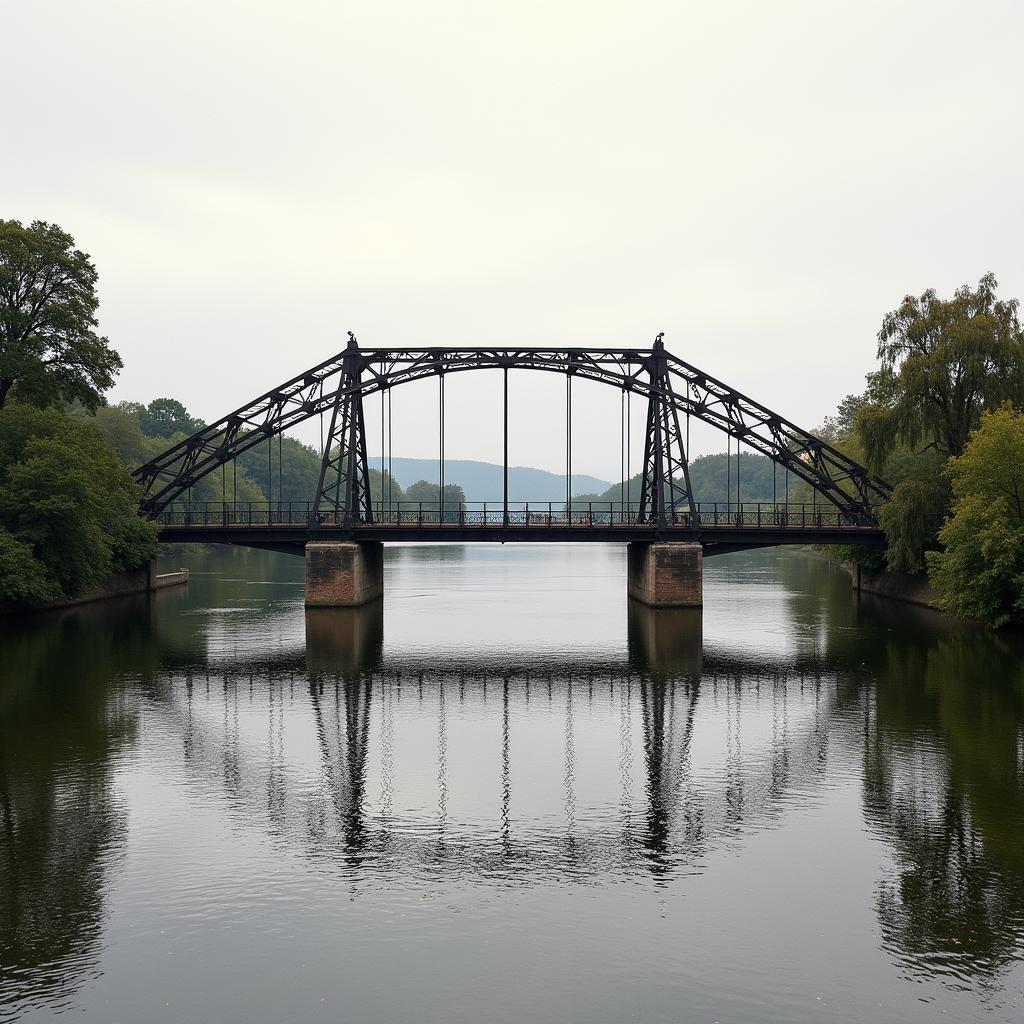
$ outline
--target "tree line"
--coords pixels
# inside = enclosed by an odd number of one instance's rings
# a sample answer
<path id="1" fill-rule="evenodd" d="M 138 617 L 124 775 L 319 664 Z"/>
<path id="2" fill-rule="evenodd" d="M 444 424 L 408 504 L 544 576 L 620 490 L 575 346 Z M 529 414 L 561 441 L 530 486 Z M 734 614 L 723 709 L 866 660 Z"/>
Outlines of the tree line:
<path id="1" fill-rule="evenodd" d="M 802 481 L 765 456 L 750 452 L 728 454 L 722 453 L 703 455 L 689 462 L 690 481 L 695 501 L 703 505 L 726 504 L 739 502 L 782 503 L 786 501 L 811 500 L 810 495 L 799 489 Z M 637 503 L 641 498 L 642 473 L 637 473 L 621 484 L 613 484 L 602 493 L 585 493 L 574 495 L 572 500 L 573 508 L 587 507 L 588 503 L 596 510 L 601 505 L 618 505 L 622 502 Z"/>
<path id="2" fill-rule="evenodd" d="M 887 539 L 885 549 L 848 545 L 828 549 L 838 559 L 854 561 L 869 570 L 926 574 L 940 595 L 939 607 L 952 614 L 997 626 L 1024 619 L 1024 341 L 1017 299 L 999 299 L 995 275 L 985 274 L 975 288 L 964 285 L 946 300 L 930 289 L 919 296 L 906 295 L 899 307 L 884 316 L 877 338 L 878 368 L 867 375 L 864 390 L 847 396 L 815 433 L 892 485 L 891 497 L 876 509 Z M 695 501 L 812 502 L 814 493 L 806 482 L 788 475 L 765 456 L 747 454 L 702 456 L 689 463 Z M 600 494 L 577 494 L 572 503 L 639 501 L 641 474 Z"/>
<path id="3" fill-rule="evenodd" d="M 877 510 L 888 541 L 884 553 L 855 547 L 835 551 L 870 568 L 926 573 L 941 595 L 941 608 L 998 626 L 1024 614 L 1024 340 L 1015 299 L 999 299 L 995 276 L 987 273 L 974 288 L 966 285 L 944 300 L 933 289 L 905 299 L 883 318 L 877 337 L 877 366 L 859 392 L 847 396 L 817 433 L 893 485 L 891 497 Z M 105 397 L 123 363 L 98 328 L 97 269 L 71 236 L 55 224 L 0 219 L 0 603 L 36 602 L 83 591 L 110 574 L 140 567 L 156 551 L 156 527 L 136 514 L 140 493 L 129 472 L 204 424 L 174 398 L 108 406 Z M 190 496 L 197 501 L 304 502 L 316 494 L 320 453 L 292 438 L 281 436 L 240 455 L 236 466 L 198 480 Z M 810 501 L 808 485 L 789 479 L 764 457 L 746 454 L 696 458 L 690 467 L 693 490 L 699 502 L 754 501 Z M 380 470 L 369 470 L 372 499 L 439 505 L 439 485 L 421 480 L 406 490 Z M 602 494 L 577 495 L 573 502 L 639 500 L 640 474 Z M 456 509 L 466 498 L 457 484 L 444 487 L 445 505 Z"/>
<path id="4" fill-rule="evenodd" d="M 0 605 L 29 605 L 80 594 L 113 574 L 142 568 L 157 552 L 157 527 L 137 514 L 141 492 L 130 472 L 204 424 L 173 397 L 108 405 L 105 398 L 123 364 L 119 355 L 97 329 L 97 272 L 91 259 L 61 227 L 38 220 L 26 226 L 15 220 L 0 220 Z M 193 501 L 300 502 L 312 500 L 318 483 L 321 458 L 314 448 L 284 436 L 248 451 L 229 472 L 211 474 L 196 483 L 190 495 Z M 371 498 L 439 504 L 439 485 L 421 480 L 405 491 L 389 475 L 370 470 Z M 445 485 L 445 503 L 455 508 L 465 497 L 457 485 Z"/>
<path id="5" fill-rule="evenodd" d="M 999 299 L 996 278 L 990 272 L 973 288 L 964 284 L 945 300 L 931 288 L 919 296 L 907 295 L 897 309 L 884 316 L 877 338 L 878 369 L 867 375 L 863 391 L 848 396 L 821 429 L 826 439 L 893 485 L 891 498 L 880 506 L 879 515 L 888 542 L 884 553 L 855 548 L 838 552 L 869 568 L 924 573 L 941 595 L 939 607 L 952 614 L 1002 626 L 1024 611 L 1024 340 L 1016 299 Z"/>

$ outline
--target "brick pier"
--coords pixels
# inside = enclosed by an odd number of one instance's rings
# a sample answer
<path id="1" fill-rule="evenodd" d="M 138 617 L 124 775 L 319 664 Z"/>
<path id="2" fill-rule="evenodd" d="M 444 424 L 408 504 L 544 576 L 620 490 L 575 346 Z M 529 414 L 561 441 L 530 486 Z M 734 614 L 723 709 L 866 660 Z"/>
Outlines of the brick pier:
<path id="1" fill-rule="evenodd" d="M 352 607 L 362 605 L 381 597 L 383 593 L 383 545 L 379 542 L 336 542 L 311 541 L 305 545 L 305 604 L 311 607 Z"/>
<path id="2" fill-rule="evenodd" d="M 628 592 L 630 596 L 652 607 L 699 607 L 703 606 L 702 583 L 702 569 L 703 551 L 700 543 L 653 543 L 635 542 L 628 545 Z"/>

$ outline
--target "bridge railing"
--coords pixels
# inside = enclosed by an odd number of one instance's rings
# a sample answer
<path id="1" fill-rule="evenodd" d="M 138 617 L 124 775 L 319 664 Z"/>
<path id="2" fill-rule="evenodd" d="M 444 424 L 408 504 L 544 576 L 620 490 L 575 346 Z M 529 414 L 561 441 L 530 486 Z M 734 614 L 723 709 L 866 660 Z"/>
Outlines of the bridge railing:
<path id="1" fill-rule="evenodd" d="M 642 514 L 638 502 L 575 501 L 568 507 L 562 502 L 516 502 L 505 509 L 502 503 L 474 502 L 441 505 L 427 502 L 375 502 L 372 508 L 373 525 L 380 528 L 433 529 L 448 527 L 486 530 L 510 527 L 534 530 L 580 528 L 591 529 L 661 525 L 662 520 L 654 521 L 649 511 Z M 663 521 L 666 528 L 712 530 L 716 528 L 819 530 L 828 528 L 857 529 L 878 529 L 876 520 L 866 514 L 848 512 L 826 505 L 811 503 L 736 502 L 707 502 L 696 505 L 696 520 L 692 520 L 689 508 L 666 510 Z M 155 518 L 161 526 L 201 529 L 271 527 L 303 529 L 346 525 L 343 512 L 320 510 L 314 523 L 313 502 L 206 502 L 174 502 Z"/>

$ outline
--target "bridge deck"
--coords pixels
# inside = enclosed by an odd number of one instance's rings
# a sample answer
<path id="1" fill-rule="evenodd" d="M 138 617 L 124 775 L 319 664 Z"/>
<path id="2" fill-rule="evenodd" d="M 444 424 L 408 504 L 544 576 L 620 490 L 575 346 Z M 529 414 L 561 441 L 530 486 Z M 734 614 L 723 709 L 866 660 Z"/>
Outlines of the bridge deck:
<path id="1" fill-rule="evenodd" d="M 557 542 L 624 543 L 635 541 L 701 542 L 708 551 L 785 544 L 884 544 L 884 534 L 873 520 L 831 508 L 799 504 L 741 503 L 700 506 L 692 524 L 688 513 L 675 513 L 660 524 L 648 522 L 634 506 L 591 503 L 567 513 L 552 502 L 506 510 L 485 506 L 438 509 L 418 505 L 411 508 L 377 508 L 371 523 L 351 524 L 322 518 L 314 526 L 312 507 L 304 503 L 236 507 L 226 503 L 197 503 L 172 507 L 159 515 L 160 539 L 166 542 L 212 542 L 298 548 L 310 540 L 334 540 L 522 543 Z"/>
<path id="2" fill-rule="evenodd" d="M 835 527 L 713 526 L 692 530 L 687 526 L 669 526 L 663 529 L 636 524 L 598 527 L 554 526 L 546 528 L 496 525 L 485 527 L 433 523 L 421 526 L 365 525 L 356 527 L 322 526 L 316 529 L 294 524 L 249 525 L 245 524 L 221 525 L 161 526 L 159 535 L 162 542 L 195 543 L 225 543 L 258 546 L 303 546 L 309 540 L 351 540 L 393 542 L 459 542 L 528 543 L 558 542 L 623 543 L 638 541 L 700 542 L 707 548 L 730 549 L 759 546 L 813 544 L 884 544 L 884 534 L 880 529 L 868 527 Z"/>

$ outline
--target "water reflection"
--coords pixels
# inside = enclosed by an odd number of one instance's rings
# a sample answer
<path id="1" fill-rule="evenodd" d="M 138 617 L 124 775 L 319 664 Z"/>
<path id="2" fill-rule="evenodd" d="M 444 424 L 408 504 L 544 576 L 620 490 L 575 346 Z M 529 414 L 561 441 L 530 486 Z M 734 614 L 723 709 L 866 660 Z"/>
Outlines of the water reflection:
<path id="1" fill-rule="evenodd" d="M 336 675 L 353 675 L 379 667 L 382 658 L 384 637 L 384 619 L 383 600 L 379 599 L 365 606 L 356 608 L 305 608 L 306 663 L 312 677 L 322 673 L 332 673 Z"/>
<path id="2" fill-rule="evenodd" d="M 145 599 L 127 598 L 116 602 L 74 610 L 31 625 L 13 619 L 0 632 L 0 771 L 0 992 L 15 991 L 28 998 L 46 998 L 56 1009 L 67 1005 L 78 985 L 96 969 L 109 873 L 125 841 L 127 812 L 111 786 L 111 758 L 136 739 L 136 717 L 110 684 L 121 672 L 155 664 L 159 656 L 150 644 L 152 633 L 151 605 Z"/>
<path id="3" fill-rule="evenodd" d="M 628 599 L 627 609 L 628 649 L 630 663 L 634 670 L 640 673 L 687 675 L 700 675 L 703 663 L 703 610 L 699 608 L 657 609 L 649 607 L 633 599 Z"/>
<path id="4" fill-rule="evenodd" d="M 892 845 L 898 870 L 879 884 L 877 908 L 886 947 L 922 974 L 936 971 L 957 976 L 994 975 L 1020 955 L 1024 916 L 1024 667 L 1018 645 L 983 635 L 960 633 L 926 646 L 891 641 L 886 647 L 886 669 L 874 693 L 864 724 L 865 806 L 869 822 Z"/>
<path id="5" fill-rule="evenodd" d="M 562 651 L 500 648 L 466 628 L 464 646 L 444 653 L 398 643 L 409 608 L 303 609 L 297 581 L 263 560 L 249 560 L 178 593 L 83 609 L 0 633 L 0 1007 L 74 1008 L 84 980 L 102 974 L 110 894 L 128 844 L 128 799 L 143 832 L 152 807 L 139 799 L 154 771 L 169 779 L 190 812 L 215 807 L 226 831 L 213 852 L 244 873 L 255 833 L 304 899 L 338 878 L 355 894 L 485 883 L 518 893 L 561 886 L 630 883 L 668 893 L 695 879 L 714 887 L 713 866 L 813 807 L 826 808 L 821 833 L 847 824 L 845 807 L 854 807 L 886 858 L 868 893 L 888 957 L 910 976 L 964 986 L 989 984 L 1020 962 L 1024 917 L 1024 666 L 1019 640 L 998 640 L 905 606 L 853 598 L 827 566 L 812 559 L 762 557 L 712 562 L 705 613 L 618 606 L 625 645 L 609 634 L 587 654 L 571 636 Z M 855 876 L 864 866 L 852 848 L 816 870 Z M 751 866 L 756 885 L 775 885 Z M 761 587 L 772 601 L 750 604 Z"/>

